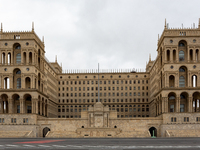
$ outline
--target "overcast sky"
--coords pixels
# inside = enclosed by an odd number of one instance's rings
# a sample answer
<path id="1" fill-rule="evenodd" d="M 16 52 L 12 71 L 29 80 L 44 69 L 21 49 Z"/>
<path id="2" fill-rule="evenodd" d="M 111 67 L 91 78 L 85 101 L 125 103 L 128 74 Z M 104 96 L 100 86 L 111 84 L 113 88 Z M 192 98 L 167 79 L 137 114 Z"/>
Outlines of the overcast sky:
<path id="1" fill-rule="evenodd" d="M 169 27 L 181 27 L 183 23 L 183 27 L 191 27 L 191 24 L 195 23 L 197 28 L 200 15 L 200 0 L 0 0 L 0 22 L 2 22 L 4 31 L 14 31 L 31 30 L 31 25 L 34 20 L 35 26 L 35 32 L 40 38 L 45 37 L 45 46 L 46 56 L 51 62 L 55 60 L 55 55 L 57 55 L 59 64 L 62 62 L 63 70 L 72 69 L 96 69 L 99 61 L 101 69 L 119 69 L 142 68 L 144 69 L 149 58 L 150 52 L 154 60 L 157 54 L 157 44 L 158 34 L 161 35 L 164 28 L 164 20 L 167 19 L 167 23 L 169 23 Z"/>

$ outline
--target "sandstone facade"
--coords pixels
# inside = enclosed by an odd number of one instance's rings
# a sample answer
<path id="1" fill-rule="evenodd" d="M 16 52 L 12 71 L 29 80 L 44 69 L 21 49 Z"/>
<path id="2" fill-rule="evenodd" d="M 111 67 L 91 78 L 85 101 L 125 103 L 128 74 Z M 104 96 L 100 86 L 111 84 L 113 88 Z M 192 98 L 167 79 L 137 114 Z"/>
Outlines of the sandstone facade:
<path id="1" fill-rule="evenodd" d="M 44 41 L 39 39 L 34 30 L 34 25 L 32 31 L 22 32 L 4 32 L 1 23 L 0 40 L 0 134 L 1 137 L 94 137 L 150 137 L 154 135 L 160 137 L 195 137 L 199 136 L 200 128 L 200 115 L 199 110 L 200 88 L 200 56 L 199 52 L 200 48 L 200 25 L 196 28 L 187 28 L 169 29 L 165 23 L 164 31 L 158 41 L 157 56 L 155 60 L 150 59 L 146 66 L 146 72 L 141 72 L 134 70 L 102 70 L 99 74 L 96 70 L 82 71 L 79 70 L 71 72 L 63 73 L 62 68 L 57 62 L 49 62 L 45 56 Z"/>

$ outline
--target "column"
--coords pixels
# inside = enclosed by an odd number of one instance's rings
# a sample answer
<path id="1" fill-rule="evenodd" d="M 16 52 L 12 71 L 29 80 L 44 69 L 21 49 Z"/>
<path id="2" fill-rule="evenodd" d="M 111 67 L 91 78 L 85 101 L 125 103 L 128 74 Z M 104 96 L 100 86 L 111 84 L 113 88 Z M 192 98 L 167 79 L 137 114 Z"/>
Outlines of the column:
<path id="1" fill-rule="evenodd" d="M 1 105 L 0 109 L 0 113 L 3 114 L 3 100 L 0 96 L 0 105 Z"/>
<path id="2" fill-rule="evenodd" d="M 47 104 L 43 103 L 43 114 L 45 117 L 45 105 Z"/>
<path id="3" fill-rule="evenodd" d="M 191 78 L 191 74 L 192 73 L 188 72 L 188 82 L 185 82 L 187 88 L 188 87 L 192 87 Z"/>
<path id="4" fill-rule="evenodd" d="M 195 112 L 197 112 L 197 99 L 195 99 Z"/>
<path id="5" fill-rule="evenodd" d="M 176 100 L 176 112 L 180 112 L 180 97 L 177 97 Z"/>
<path id="6" fill-rule="evenodd" d="M 13 76 L 11 76 L 10 78 L 9 76 L 10 88 L 11 89 L 15 88 L 13 86 Z"/>
<path id="7" fill-rule="evenodd" d="M 0 50 L 0 64 L 2 64 L 2 52 Z"/>
<path id="8" fill-rule="evenodd" d="M 37 53 L 35 57 L 36 66 L 38 66 L 38 60 Z"/>
<path id="9" fill-rule="evenodd" d="M 8 63 L 8 54 L 9 53 L 5 52 L 5 65 L 9 64 Z"/>
<path id="10" fill-rule="evenodd" d="M 190 62 L 190 49 L 187 48 L 187 51 L 186 51 L 188 58 L 187 57 L 187 62 Z"/>
<path id="11" fill-rule="evenodd" d="M 47 101 L 46 108 L 46 113 L 45 113 L 48 118 L 48 103 Z"/>
<path id="12" fill-rule="evenodd" d="M 11 65 L 13 65 L 14 60 L 14 56 L 12 55 L 14 55 L 11 51 Z"/>
<path id="13" fill-rule="evenodd" d="M 29 52 L 27 50 L 26 55 L 26 63 L 28 66 L 29 62 Z"/>
<path id="14" fill-rule="evenodd" d="M 36 113 L 35 112 L 35 101 L 36 100 L 32 99 L 32 114 Z"/>
<path id="15" fill-rule="evenodd" d="M 0 75 L 0 89 L 3 89 L 4 88 L 3 83 L 4 85 L 3 79 L 2 75 L 1 77 Z"/>
<path id="16" fill-rule="evenodd" d="M 176 50 L 176 62 L 179 62 L 179 53 L 177 49 Z"/>
<path id="17" fill-rule="evenodd" d="M 35 99 L 35 107 L 36 105 L 35 109 L 35 113 L 38 114 L 38 99 Z"/>
<path id="18" fill-rule="evenodd" d="M 36 88 L 38 91 L 38 79 L 36 77 Z M 35 81 L 34 80 L 34 82 L 35 82 Z"/>
<path id="19" fill-rule="evenodd" d="M 193 103 L 193 99 L 194 98 L 190 97 L 188 99 L 188 112 L 192 112 Z"/>
<path id="20" fill-rule="evenodd" d="M 40 115 L 42 115 L 42 101 L 40 101 Z"/>
<path id="21" fill-rule="evenodd" d="M 171 48 L 170 53 L 170 62 L 173 62 L 173 50 Z"/>
<path id="22" fill-rule="evenodd" d="M 22 64 L 26 63 L 22 61 L 24 61 L 23 51 L 21 51 L 21 64 Z"/>
<path id="23" fill-rule="evenodd" d="M 22 114 L 26 113 L 25 108 L 25 100 L 24 99 L 20 99 L 20 113 L 24 113 Z"/>
<path id="24" fill-rule="evenodd" d="M 156 116 L 158 116 L 158 105 L 156 101 Z"/>
<path id="25" fill-rule="evenodd" d="M 168 113 L 168 97 L 165 97 L 165 112 Z"/>
<path id="26" fill-rule="evenodd" d="M 193 62 L 196 62 L 196 55 L 195 51 L 197 50 L 193 49 Z"/>
<path id="27" fill-rule="evenodd" d="M 9 114 L 13 113 L 13 108 L 14 110 L 13 104 L 14 100 L 10 98 L 8 100 L 8 112 Z"/>
<path id="28" fill-rule="evenodd" d="M 162 99 L 162 113 L 163 113 L 167 112 L 165 110 L 166 103 L 165 105 L 165 98 L 164 97 L 160 98 Z"/>
<path id="29" fill-rule="evenodd" d="M 33 50 L 32 55 L 32 64 L 35 65 L 35 60 L 34 55 L 35 55 Z"/>

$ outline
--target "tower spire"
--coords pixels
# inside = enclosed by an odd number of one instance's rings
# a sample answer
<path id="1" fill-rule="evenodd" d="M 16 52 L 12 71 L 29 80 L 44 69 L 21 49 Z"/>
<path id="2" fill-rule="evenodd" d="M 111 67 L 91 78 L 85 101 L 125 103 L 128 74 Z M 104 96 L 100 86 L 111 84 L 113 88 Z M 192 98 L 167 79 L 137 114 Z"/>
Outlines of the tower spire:
<path id="1" fill-rule="evenodd" d="M 1 22 L 1 32 L 3 32 L 3 24 Z"/>
<path id="2" fill-rule="evenodd" d="M 200 28 L 200 17 L 199 20 L 198 28 Z"/>
<path id="3" fill-rule="evenodd" d="M 151 61 L 151 54 L 149 54 L 149 61 Z"/>
<path id="4" fill-rule="evenodd" d="M 57 56 L 56 54 L 55 61 L 56 63 L 57 61 Z"/>
<path id="5" fill-rule="evenodd" d="M 42 38 L 42 42 L 44 43 L 44 35 Z"/>
<path id="6" fill-rule="evenodd" d="M 167 28 L 166 17 L 165 19 L 165 24 L 164 28 L 166 29 Z"/>
<path id="7" fill-rule="evenodd" d="M 32 31 L 34 31 L 34 22 L 32 22 Z"/>

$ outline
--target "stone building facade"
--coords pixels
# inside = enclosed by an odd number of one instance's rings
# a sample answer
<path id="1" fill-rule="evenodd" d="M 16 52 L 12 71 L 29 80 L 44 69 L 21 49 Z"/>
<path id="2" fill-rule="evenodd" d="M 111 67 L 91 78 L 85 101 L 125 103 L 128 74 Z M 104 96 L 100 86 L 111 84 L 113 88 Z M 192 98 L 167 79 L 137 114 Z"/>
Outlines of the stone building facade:
<path id="1" fill-rule="evenodd" d="M 150 59 L 146 66 L 146 72 L 141 72 L 130 70 L 115 70 L 109 71 L 103 70 L 99 72 L 92 70 L 84 72 L 78 71 L 63 73 L 62 68 L 57 62 L 49 62 L 45 55 L 45 49 L 44 40 L 40 40 L 34 30 L 34 24 L 31 31 L 23 32 L 4 32 L 1 23 L 0 40 L 0 133 L 0 137 L 149 137 L 154 135 L 160 137 L 182 137 L 189 136 L 194 137 L 199 136 L 200 128 L 200 115 L 199 110 L 200 88 L 200 56 L 199 52 L 200 48 L 200 25 L 196 28 L 187 28 L 169 29 L 165 21 L 164 31 L 158 41 L 157 56 L 155 60 Z"/>

